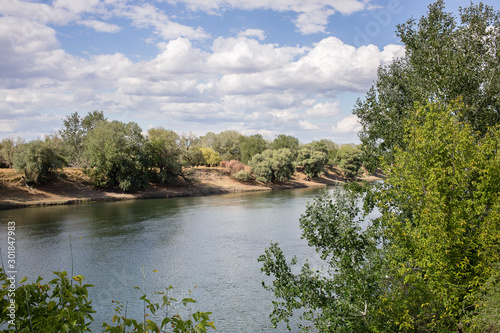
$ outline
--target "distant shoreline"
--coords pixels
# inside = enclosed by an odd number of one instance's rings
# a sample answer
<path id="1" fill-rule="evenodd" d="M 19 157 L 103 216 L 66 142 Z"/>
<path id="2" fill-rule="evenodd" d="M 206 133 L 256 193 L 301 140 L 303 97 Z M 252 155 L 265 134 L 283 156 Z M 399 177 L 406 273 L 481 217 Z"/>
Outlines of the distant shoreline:
<path id="1" fill-rule="evenodd" d="M 289 181 L 281 183 L 264 184 L 256 181 L 252 181 L 244 183 L 231 179 L 224 168 L 214 167 L 193 167 L 184 170 L 185 177 L 189 182 L 179 178 L 178 184 L 166 186 L 154 184 L 143 190 L 132 193 L 124 193 L 118 190 L 109 189 L 105 190 L 95 189 L 90 182 L 89 178 L 78 168 L 65 168 L 53 181 L 29 187 L 24 184 L 22 174 L 12 169 L 0 169 L 0 209 L 8 209 L 37 206 L 63 205 L 107 201 L 128 200 L 152 198 L 166 198 L 248 192 L 277 190 L 299 188 L 315 188 L 344 183 L 339 171 L 334 168 L 327 168 L 323 175 L 310 180 L 302 173 L 296 172 Z M 383 179 L 381 174 L 362 177 L 363 180 L 372 181 Z"/>

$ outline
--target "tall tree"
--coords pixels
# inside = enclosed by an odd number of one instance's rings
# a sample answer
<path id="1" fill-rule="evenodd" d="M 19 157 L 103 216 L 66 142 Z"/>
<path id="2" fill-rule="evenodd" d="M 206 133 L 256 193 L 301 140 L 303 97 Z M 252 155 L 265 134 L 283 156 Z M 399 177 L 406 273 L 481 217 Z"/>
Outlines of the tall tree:
<path id="1" fill-rule="evenodd" d="M 180 137 L 176 132 L 159 127 L 157 128 L 148 129 L 147 144 L 147 151 L 150 163 L 153 168 L 159 168 L 157 173 L 155 169 L 153 172 L 158 180 L 163 183 L 167 183 L 175 179 L 181 170 L 179 162 L 181 150 L 180 149 Z"/>
<path id="2" fill-rule="evenodd" d="M 291 136 L 283 134 L 280 134 L 275 138 L 271 144 L 271 148 L 276 150 L 284 148 L 289 148 L 292 152 L 296 153 L 299 148 L 300 143 L 298 138 Z"/>
<path id="3" fill-rule="evenodd" d="M 68 158 L 70 164 L 76 166 L 81 166 L 84 164 L 83 155 L 83 143 L 88 132 L 96 126 L 97 122 L 106 120 L 102 111 L 94 111 L 89 113 L 83 118 L 76 112 L 75 112 L 68 116 L 63 121 L 63 127 L 59 132 L 59 134 L 62 138 L 67 148 Z"/>
<path id="4" fill-rule="evenodd" d="M 414 102 L 426 103 L 437 100 L 448 103 L 462 96 L 466 106 L 460 120 L 470 124 L 474 130 L 485 134 L 488 128 L 500 122 L 500 100 L 497 95 L 500 88 L 500 14 L 491 7 L 479 3 L 460 10 L 460 21 L 445 11 L 444 1 L 439 0 L 429 6 L 428 14 L 418 21 L 411 19 L 407 23 L 398 25 L 397 34 L 405 46 L 405 55 L 388 65 L 379 68 L 377 80 L 364 99 L 358 101 L 353 112 L 358 116 L 363 127 L 360 136 L 363 146 L 364 160 L 368 162 L 369 169 L 374 169 L 378 164 L 380 157 L 391 158 L 394 147 L 403 145 L 404 130 L 403 123 L 412 115 Z"/>
<path id="5" fill-rule="evenodd" d="M 273 323 L 289 320 L 295 309 L 304 309 L 303 318 L 310 320 L 319 331 L 390 332 L 460 332 L 495 331 L 500 328 L 490 313 L 499 313 L 498 268 L 500 261 L 500 125 L 491 127 L 484 133 L 476 132 L 472 125 L 461 121 L 468 109 L 464 102 L 417 104 L 411 118 L 404 122 L 404 148 L 395 148 L 393 157 L 386 166 L 388 174 L 385 184 L 360 187 L 352 183 L 345 191 L 338 190 L 331 196 L 324 194 L 308 206 L 300 221 L 304 239 L 317 249 L 325 263 L 325 268 L 319 271 L 306 264 L 298 273 L 286 259 L 277 244 L 272 244 L 259 259 L 263 264 L 263 272 L 274 277 L 274 282 L 265 286 L 275 293 L 274 310 L 271 316 Z M 376 206 L 379 213 L 370 216 Z"/>
<path id="6" fill-rule="evenodd" d="M 24 172 L 26 183 L 40 183 L 51 177 L 56 170 L 62 168 L 65 164 L 65 160 L 57 150 L 50 143 L 50 141 L 34 140 L 24 145 L 15 153 L 13 167 L 23 172 Z"/>
<path id="7" fill-rule="evenodd" d="M 145 140 L 141 133 L 141 129 L 135 122 L 125 123 L 115 121 L 100 121 L 95 124 L 93 129 L 89 131 L 85 139 L 84 146 L 84 155 L 89 164 L 85 171 L 91 178 L 94 184 L 98 187 L 108 187 L 117 186 L 124 191 L 130 191 L 145 188 L 148 184 L 148 179 L 147 170 L 149 167 L 149 162 L 146 156 L 145 144 Z"/>
<path id="8" fill-rule="evenodd" d="M 257 134 L 249 136 L 241 136 L 239 142 L 241 157 L 241 163 L 247 164 L 251 160 L 254 155 L 261 153 L 267 149 L 267 143 L 261 134 Z"/>

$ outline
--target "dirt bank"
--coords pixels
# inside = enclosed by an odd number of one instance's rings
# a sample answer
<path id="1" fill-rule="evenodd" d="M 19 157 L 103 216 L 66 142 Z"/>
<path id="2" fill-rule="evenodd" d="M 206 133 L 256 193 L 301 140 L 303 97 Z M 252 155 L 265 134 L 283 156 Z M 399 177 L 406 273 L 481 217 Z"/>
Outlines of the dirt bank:
<path id="1" fill-rule="evenodd" d="M 91 185 L 90 180 L 80 169 L 72 168 L 66 168 L 51 182 L 30 187 L 26 186 L 23 180 L 22 174 L 10 169 L 0 169 L 0 209 L 30 206 L 54 205 L 97 201 L 118 200 L 148 198 L 162 198 L 184 196 L 204 195 L 237 192 L 272 190 L 312 187 L 322 187 L 341 183 L 342 179 L 339 172 L 334 169 L 327 169 L 324 175 L 308 181 L 306 175 L 297 171 L 289 181 L 276 184 L 266 184 L 255 181 L 241 183 L 230 178 L 224 168 L 195 167 L 184 169 L 185 179 L 180 178 L 175 185 L 167 186 L 152 184 L 146 189 L 132 193 L 126 193 L 116 190 L 102 190 L 96 189 Z M 380 179 L 377 175 L 363 178 L 369 181 Z"/>

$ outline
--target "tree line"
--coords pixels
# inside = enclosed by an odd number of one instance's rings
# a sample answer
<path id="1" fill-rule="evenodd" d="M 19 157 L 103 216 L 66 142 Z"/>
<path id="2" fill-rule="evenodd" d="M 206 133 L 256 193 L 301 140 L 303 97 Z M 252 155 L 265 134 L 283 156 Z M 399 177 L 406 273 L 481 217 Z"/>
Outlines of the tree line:
<path id="1" fill-rule="evenodd" d="M 183 167 L 200 166 L 225 166 L 233 179 L 244 181 L 255 179 L 266 183 L 287 181 L 298 167 L 310 178 L 320 175 L 328 164 L 338 166 L 346 179 L 355 179 L 362 171 L 361 148 L 355 145 L 339 145 L 327 139 L 320 140 L 307 144 L 300 143 L 298 138 L 289 135 L 281 134 L 269 141 L 259 134 L 245 136 L 234 130 L 223 131 L 218 134 L 211 132 L 199 137 L 191 133 L 180 135 L 174 131 L 160 127 L 148 129 L 146 135 L 136 122 L 127 123 L 108 120 L 102 111 L 92 111 L 83 117 L 76 112 L 64 118 L 62 129 L 52 135 L 25 143 L 21 140 L 5 139 L 0 142 L 0 162 L 5 167 L 12 167 L 24 172 L 26 183 L 38 183 L 50 180 L 56 171 L 64 166 L 81 167 L 97 188 L 117 187 L 124 191 L 132 191 L 145 188 L 150 182 L 167 184 L 176 180 L 182 173 Z"/>

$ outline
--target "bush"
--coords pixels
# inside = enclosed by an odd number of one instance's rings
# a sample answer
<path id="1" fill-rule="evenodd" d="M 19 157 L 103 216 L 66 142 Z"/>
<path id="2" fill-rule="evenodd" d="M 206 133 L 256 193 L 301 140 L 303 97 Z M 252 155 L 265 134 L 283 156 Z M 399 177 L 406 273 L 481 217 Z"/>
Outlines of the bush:
<path id="1" fill-rule="evenodd" d="M 243 182 L 251 181 L 252 179 L 252 173 L 251 168 L 249 172 L 249 170 L 241 170 L 233 174 L 231 174 L 231 178 L 232 178 L 238 181 Z"/>
<path id="2" fill-rule="evenodd" d="M 220 155 L 215 150 L 211 148 L 203 147 L 204 148 L 200 148 L 201 153 L 203 157 L 203 162 L 202 164 L 206 166 L 211 166 L 211 167 L 219 165 L 221 161 Z"/>
<path id="3" fill-rule="evenodd" d="M 303 170 L 307 177 L 313 178 L 319 175 L 324 170 L 324 166 L 327 162 L 327 157 L 326 153 L 320 151 L 316 151 L 310 148 L 301 148 L 298 154 L 297 163 L 303 167 Z"/>
<path id="4" fill-rule="evenodd" d="M 47 143 L 41 140 L 34 140 L 21 147 L 21 152 L 18 152 L 14 157 L 14 167 L 20 171 L 24 172 L 25 176 L 26 182 L 31 183 L 39 183 L 45 180 L 52 175 L 55 170 L 60 169 L 64 166 L 65 162 L 62 156 Z"/>
<path id="5" fill-rule="evenodd" d="M 246 165 L 236 160 L 232 160 L 228 162 L 226 168 L 229 174 L 231 175 L 235 173 L 244 169 Z"/>
<path id="6" fill-rule="evenodd" d="M 290 149 L 286 148 L 275 150 L 269 149 L 260 154 L 258 154 L 253 157 L 250 165 L 253 169 L 257 180 L 267 183 L 275 181 L 282 182 L 288 180 L 295 171 L 294 155 Z"/>
<path id="7" fill-rule="evenodd" d="M 337 156 L 338 166 L 343 173 L 346 180 L 353 180 L 363 172 L 361 168 L 362 164 L 361 154 L 361 150 L 356 147 L 348 146 L 343 146 L 338 150 Z"/>
<path id="8" fill-rule="evenodd" d="M 145 140 L 141 133 L 141 129 L 137 124 L 132 122 L 127 124 L 116 121 L 111 122 L 101 121 L 87 135 L 85 139 L 84 149 L 84 154 L 88 162 L 89 167 L 84 170 L 87 175 L 91 178 L 95 186 L 102 187 L 118 186 L 122 191 L 130 191 L 140 189 L 146 187 L 149 182 L 147 169 L 149 165 L 144 147 Z"/>

